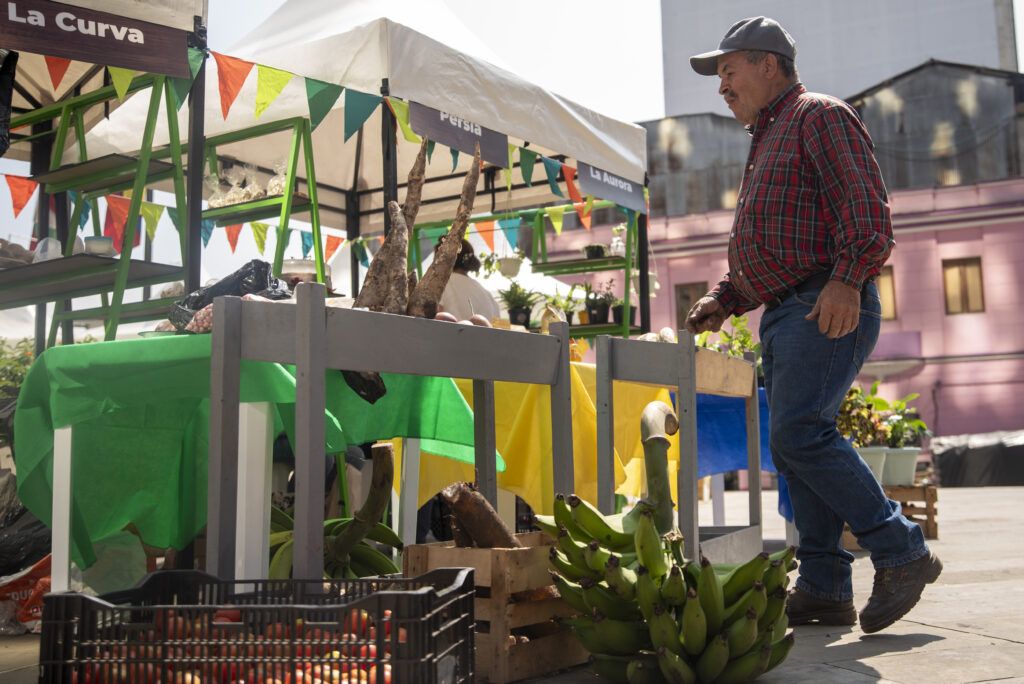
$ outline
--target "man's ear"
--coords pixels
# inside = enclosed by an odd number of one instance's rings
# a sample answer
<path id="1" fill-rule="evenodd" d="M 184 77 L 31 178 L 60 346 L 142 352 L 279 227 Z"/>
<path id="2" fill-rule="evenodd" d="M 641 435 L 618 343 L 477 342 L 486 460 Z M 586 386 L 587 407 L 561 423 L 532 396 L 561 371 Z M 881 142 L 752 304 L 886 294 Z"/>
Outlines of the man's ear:
<path id="1" fill-rule="evenodd" d="M 779 64 L 777 55 L 769 52 L 761 62 L 761 68 L 764 76 L 769 79 L 773 78 L 779 72 Z"/>

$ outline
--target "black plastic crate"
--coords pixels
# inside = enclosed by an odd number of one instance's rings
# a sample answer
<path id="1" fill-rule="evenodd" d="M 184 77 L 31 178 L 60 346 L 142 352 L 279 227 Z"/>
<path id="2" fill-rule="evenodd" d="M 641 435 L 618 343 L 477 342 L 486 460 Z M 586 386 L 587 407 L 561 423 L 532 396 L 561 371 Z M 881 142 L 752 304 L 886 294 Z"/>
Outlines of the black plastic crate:
<path id="1" fill-rule="evenodd" d="M 394 577 L 315 581 L 298 580 L 224 581 L 195 570 L 159 571 L 144 578 L 137 587 L 98 598 L 72 593 L 46 595 L 44 602 L 39 678 L 40 683 L 117 684 L 124 682 L 209 684 L 214 683 L 311 684 L 315 677 L 323 682 L 441 684 L 473 682 L 474 638 L 473 569 L 439 569 L 412 579 Z"/>

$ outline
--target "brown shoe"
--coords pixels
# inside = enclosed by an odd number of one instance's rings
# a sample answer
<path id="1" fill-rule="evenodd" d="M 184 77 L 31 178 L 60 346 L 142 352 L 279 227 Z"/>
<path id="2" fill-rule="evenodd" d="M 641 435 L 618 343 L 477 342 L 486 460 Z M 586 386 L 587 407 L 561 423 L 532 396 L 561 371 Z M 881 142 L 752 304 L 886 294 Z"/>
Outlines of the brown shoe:
<path id="1" fill-rule="evenodd" d="M 901 566 L 877 569 L 874 578 L 873 590 L 866 606 L 859 615 L 862 632 L 873 633 L 888 627 L 908 613 L 917 603 L 925 586 L 936 581 L 942 570 L 942 563 L 932 552 L 925 556 Z"/>
<path id="2" fill-rule="evenodd" d="M 794 589 L 787 598 L 786 605 L 786 612 L 791 626 L 810 624 L 835 625 L 847 626 L 856 624 L 857 614 L 852 600 L 842 601 L 832 601 L 824 599 L 820 599 L 798 589 Z"/>

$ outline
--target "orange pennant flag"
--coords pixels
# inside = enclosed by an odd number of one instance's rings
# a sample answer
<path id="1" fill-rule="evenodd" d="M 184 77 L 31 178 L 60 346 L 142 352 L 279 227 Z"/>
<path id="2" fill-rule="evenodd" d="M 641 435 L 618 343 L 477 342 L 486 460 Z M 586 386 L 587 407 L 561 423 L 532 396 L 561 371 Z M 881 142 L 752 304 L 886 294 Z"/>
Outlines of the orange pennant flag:
<path id="1" fill-rule="evenodd" d="M 235 225 L 230 225 L 225 227 L 226 234 L 230 247 L 232 253 L 234 253 L 236 249 L 240 233 L 243 226 L 242 224 L 237 224 Z"/>
<path id="2" fill-rule="evenodd" d="M 106 195 L 107 211 L 105 220 L 104 235 L 112 238 L 115 251 L 121 254 L 124 235 L 131 199 L 117 195 Z M 140 243 L 142 231 L 136 230 L 132 247 L 137 247 Z"/>
<path id="3" fill-rule="evenodd" d="M 562 164 L 561 166 L 570 198 L 576 203 L 581 203 L 584 201 L 582 196 L 575 183 L 576 169 L 565 164 Z"/>
<path id="4" fill-rule="evenodd" d="M 590 230 L 591 228 L 591 214 L 585 212 L 585 204 L 581 202 L 574 203 L 574 207 L 579 217 L 581 223 L 585 229 Z"/>
<path id="5" fill-rule="evenodd" d="M 494 251 L 494 221 L 480 221 L 475 223 L 475 227 L 480 236 L 482 237 L 492 252 Z"/>
<path id="6" fill-rule="evenodd" d="M 71 60 L 65 58 L 50 56 L 44 56 L 44 58 L 49 74 L 53 88 L 56 90 L 62 81 L 65 74 L 70 65 Z"/>
<path id="7" fill-rule="evenodd" d="M 7 174 L 6 179 L 10 190 L 13 210 L 16 219 L 36 190 L 38 183 L 29 178 Z"/>
<path id="8" fill-rule="evenodd" d="M 221 102 L 222 115 L 225 120 L 233 103 L 244 83 L 254 64 L 240 59 L 224 55 L 216 52 L 212 52 L 217 64 L 219 89 Z"/>
<path id="9" fill-rule="evenodd" d="M 341 247 L 345 240 L 346 239 L 335 236 L 328 236 L 326 240 L 326 245 L 324 258 L 325 262 L 330 260 L 334 253 Z"/>

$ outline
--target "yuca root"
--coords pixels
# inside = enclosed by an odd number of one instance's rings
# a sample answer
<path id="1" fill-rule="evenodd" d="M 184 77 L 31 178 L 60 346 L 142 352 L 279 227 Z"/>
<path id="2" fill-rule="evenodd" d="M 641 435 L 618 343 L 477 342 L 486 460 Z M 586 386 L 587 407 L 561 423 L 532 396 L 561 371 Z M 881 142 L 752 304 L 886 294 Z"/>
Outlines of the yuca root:
<path id="1" fill-rule="evenodd" d="M 479 176 L 479 167 L 480 151 L 478 143 L 475 148 L 474 159 L 465 179 L 456 216 L 452 226 L 435 252 L 433 261 L 409 299 L 407 310 L 408 315 L 433 319 L 437 312 L 438 305 L 462 247 L 462 243 L 473 208 Z"/>
<path id="2" fill-rule="evenodd" d="M 426 156 L 428 141 L 424 136 L 422 140 L 420 149 L 408 177 L 406 197 L 402 210 L 406 225 L 411 230 L 415 225 L 415 221 L 421 204 L 422 192 L 425 179 Z"/>
<path id="3" fill-rule="evenodd" d="M 354 515 L 352 523 L 348 524 L 338 536 L 333 538 L 329 551 L 333 559 L 340 565 L 348 565 L 350 551 L 367 536 L 370 530 L 382 517 L 390 500 L 394 475 L 394 463 L 393 446 L 389 441 L 372 444 L 371 450 L 373 466 L 370 489 L 362 506 Z"/>
<path id="4" fill-rule="evenodd" d="M 488 501 L 481 494 L 465 483 L 455 483 L 442 490 L 441 494 L 451 509 L 455 525 L 470 537 L 475 545 L 482 548 L 516 548 L 522 546 L 512 531 L 508 528 Z"/>
<path id="5" fill-rule="evenodd" d="M 405 314 L 408 301 L 408 276 L 406 272 L 408 248 L 408 226 L 402 211 L 396 201 L 388 202 L 387 208 L 392 220 L 391 230 L 384 242 L 392 241 L 386 257 L 389 262 L 385 264 L 384 271 L 386 279 L 386 293 L 381 310 L 387 313 L 398 314 Z"/>

